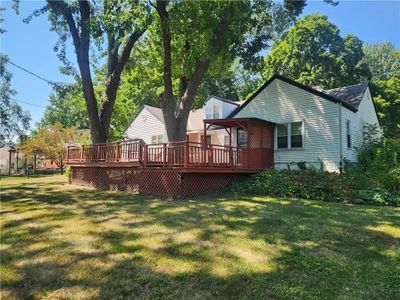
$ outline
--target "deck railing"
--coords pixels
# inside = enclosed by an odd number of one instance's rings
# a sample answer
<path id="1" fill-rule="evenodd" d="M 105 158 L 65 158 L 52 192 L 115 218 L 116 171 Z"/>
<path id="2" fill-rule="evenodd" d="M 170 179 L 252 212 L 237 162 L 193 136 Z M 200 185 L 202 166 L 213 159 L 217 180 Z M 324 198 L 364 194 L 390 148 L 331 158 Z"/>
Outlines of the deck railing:
<path id="1" fill-rule="evenodd" d="M 249 161 L 249 151 L 245 148 L 241 148 L 217 145 L 206 145 L 199 143 L 187 141 L 170 143 L 152 144 L 147 145 L 142 141 L 135 140 L 131 141 L 126 141 L 102 144 L 96 144 L 85 146 L 69 146 L 67 152 L 67 164 L 74 164 L 125 163 L 130 163 L 145 166 L 178 167 L 194 168 L 199 167 L 226 168 L 244 168 L 248 167 Z"/>

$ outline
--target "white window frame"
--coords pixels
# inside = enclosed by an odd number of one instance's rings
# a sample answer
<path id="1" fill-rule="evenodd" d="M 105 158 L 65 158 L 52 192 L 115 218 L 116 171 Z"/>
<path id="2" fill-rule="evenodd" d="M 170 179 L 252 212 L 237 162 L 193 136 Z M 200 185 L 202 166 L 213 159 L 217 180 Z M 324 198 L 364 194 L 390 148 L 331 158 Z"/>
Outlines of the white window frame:
<path id="1" fill-rule="evenodd" d="M 347 118 L 345 123 L 346 125 L 346 134 L 345 138 L 346 144 L 347 149 L 352 149 L 352 142 L 351 125 L 351 121 L 349 120 Z M 349 142 L 348 137 L 350 137 L 350 144 L 349 146 Z"/>
<path id="2" fill-rule="evenodd" d="M 164 134 L 160 135 L 155 135 L 151 136 L 151 144 L 158 144 L 165 143 L 166 137 L 166 135 Z"/>
<path id="3" fill-rule="evenodd" d="M 296 121 L 285 123 L 281 123 L 276 125 L 287 125 L 287 129 L 288 147 L 286 148 L 278 148 L 278 126 L 275 126 L 275 132 L 274 137 L 275 135 L 274 142 L 274 149 L 279 151 L 280 150 L 286 150 L 291 149 L 296 150 L 300 150 L 304 148 L 305 136 L 305 122 L 302 120 L 298 120 L 300 121 Z M 302 143 L 302 147 L 292 147 L 291 138 L 291 127 L 293 123 L 300 123 L 301 121 L 301 129 Z"/>
<path id="4" fill-rule="evenodd" d="M 220 119 L 222 115 L 221 106 L 220 104 L 213 104 L 211 105 L 207 105 L 205 109 L 205 114 L 206 114 L 205 118 L 208 119 Z M 216 113 L 215 114 L 215 109 L 218 112 Z"/>

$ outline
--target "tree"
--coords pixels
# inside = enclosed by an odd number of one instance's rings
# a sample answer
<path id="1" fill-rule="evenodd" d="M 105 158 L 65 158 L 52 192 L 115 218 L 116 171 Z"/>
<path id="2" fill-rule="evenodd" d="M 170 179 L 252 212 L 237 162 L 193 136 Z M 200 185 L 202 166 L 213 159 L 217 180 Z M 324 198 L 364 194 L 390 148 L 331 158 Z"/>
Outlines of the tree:
<path id="1" fill-rule="evenodd" d="M 400 77 L 393 77 L 387 80 L 378 80 L 372 84 L 372 92 L 374 96 L 374 101 L 375 101 L 380 124 L 383 130 L 385 137 L 391 138 L 400 139 Z"/>
<path id="2" fill-rule="evenodd" d="M 29 113 L 22 110 L 21 106 L 11 98 L 17 93 L 11 86 L 12 75 L 6 68 L 7 56 L 0 54 L 0 81 L 1 79 L 0 88 L 0 143 L 4 143 L 6 140 L 10 140 L 17 136 L 22 134 L 29 129 L 29 124 L 31 119 Z"/>
<path id="3" fill-rule="evenodd" d="M 273 37 L 274 27 L 272 8 L 272 1 L 223 1 L 219 2 L 203 1 L 156 1 L 153 5 L 157 12 L 159 18 L 155 28 L 155 33 L 162 42 L 163 82 L 163 90 L 161 100 L 167 134 L 169 141 L 185 140 L 187 119 L 197 93 L 203 79 L 208 71 L 233 62 L 238 56 L 245 67 L 257 64 L 259 52 L 267 46 L 267 41 Z M 284 1 L 283 5 L 288 16 L 297 16 L 305 5 L 305 1 Z"/>
<path id="4" fill-rule="evenodd" d="M 65 128 L 70 127 L 75 127 L 79 129 L 85 129 L 89 127 L 88 117 L 86 111 L 85 102 L 80 83 L 77 81 L 70 84 L 61 89 L 54 91 L 49 97 L 48 104 L 41 120 L 37 125 L 38 129 L 45 129 L 59 123 Z"/>
<path id="5" fill-rule="evenodd" d="M 47 4 L 25 20 L 29 22 L 33 16 L 48 12 L 52 25 L 51 29 L 59 34 L 60 40 L 56 47 L 59 52 L 59 57 L 65 65 L 64 71 L 71 71 L 71 66 L 65 55 L 65 46 L 67 39 L 71 35 L 79 69 L 93 143 L 106 142 L 108 135 L 113 110 L 122 73 L 129 58 L 133 47 L 146 30 L 149 22 L 149 8 L 140 1 L 115 1 L 105 0 L 100 3 L 83 0 L 77 1 L 47 0 Z M 97 54 L 102 52 L 105 44 L 105 57 L 107 64 L 102 97 L 96 97 L 92 75 L 91 65 L 97 60 L 90 60 L 90 48 L 93 43 L 99 50 Z"/>
<path id="6" fill-rule="evenodd" d="M 269 78 L 276 73 L 287 76 L 304 84 L 314 86 L 320 86 L 327 89 L 347 85 L 358 83 L 368 77 L 368 69 L 366 65 L 363 61 L 363 42 L 353 35 L 346 35 L 342 38 L 339 30 L 334 24 L 330 23 L 327 17 L 316 14 L 310 14 L 299 20 L 295 24 L 281 40 L 274 44 L 270 52 L 265 59 L 265 69 L 263 73 L 265 78 Z"/>
<path id="7" fill-rule="evenodd" d="M 21 145 L 20 149 L 27 155 L 32 155 L 43 156 L 47 159 L 53 161 L 60 169 L 62 174 L 65 167 L 65 160 L 67 153 L 67 144 L 76 142 L 79 137 L 75 128 L 63 128 L 61 124 L 56 124 L 45 130 L 39 130 L 36 135 L 29 138 L 25 143 Z"/>
<path id="8" fill-rule="evenodd" d="M 363 59 L 364 63 L 369 67 L 372 81 L 387 80 L 393 77 L 400 78 L 400 50 L 396 48 L 394 44 L 390 42 L 385 42 L 383 43 L 378 43 L 369 45 L 365 45 L 363 49 L 365 55 Z"/>

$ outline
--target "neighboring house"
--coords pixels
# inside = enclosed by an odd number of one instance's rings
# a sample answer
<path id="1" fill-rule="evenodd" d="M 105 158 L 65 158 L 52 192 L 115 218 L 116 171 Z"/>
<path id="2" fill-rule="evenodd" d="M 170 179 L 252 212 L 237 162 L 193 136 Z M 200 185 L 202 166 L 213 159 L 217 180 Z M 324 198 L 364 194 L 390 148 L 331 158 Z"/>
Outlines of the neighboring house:
<path id="1" fill-rule="evenodd" d="M 0 148 L 0 173 L 1 175 L 10 174 L 14 169 L 16 165 L 15 154 L 16 151 L 13 143 L 4 143 Z"/>
<path id="2" fill-rule="evenodd" d="M 162 109 L 146 105 L 144 105 L 143 109 L 138 113 L 125 133 L 126 137 L 130 139 L 142 139 L 148 144 L 153 144 L 162 143 L 167 141 L 167 137 Z M 203 138 L 203 119 L 221 119 L 225 118 L 236 109 L 238 108 L 240 104 L 236 102 L 215 96 L 210 96 L 205 102 L 203 107 L 199 109 L 191 111 L 189 115 L 187 127 L 187 134 L 191 142 L 201 142 Z M 209 130 L 207 134 L 207 142 L 212 144 L 225 145 L 229 144 L 229 138 L 225 130 Z"/>
<path id="3" fill-rule="evenodd" d="M 357 160 L 357 148 L 363 145 L 363 129 L 366 124 L 375 124 L 379 127 L 379 123 L 371 94 L 367 84 L 360 84 L 329 90 L 314 89 L 303 85 L 279 75 L 275 75 L 260 88 L 242 105 L 228 116 L 228 118 L 257 118 L 276 123 L 274 141 L 274 166 L 278 169 L 291 167 L 296 168 L 302 161 L 308 166 L 319 168 L 322 164 L 326 171 L 339 172 L 345 160 L 352 162 Z"/>

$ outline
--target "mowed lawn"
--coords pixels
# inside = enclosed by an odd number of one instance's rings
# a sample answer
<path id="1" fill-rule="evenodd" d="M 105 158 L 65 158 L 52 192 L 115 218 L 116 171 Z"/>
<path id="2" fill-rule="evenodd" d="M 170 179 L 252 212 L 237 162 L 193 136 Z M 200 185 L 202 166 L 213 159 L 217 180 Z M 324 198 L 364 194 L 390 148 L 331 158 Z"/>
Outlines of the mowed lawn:
<path id="1" fill-rule="evenodd" d="M 40 178 L 1 180 L 1 299 L 36 299 L 216 299 L 400 299 L 400 210 L 396 208 L 364 206 L 256 197 L 240 198 L 231 197 L 174 201 L 165 201 L 117 192 L 106 192 L 68 185 L 64 177 L 52 176 Z"/>

